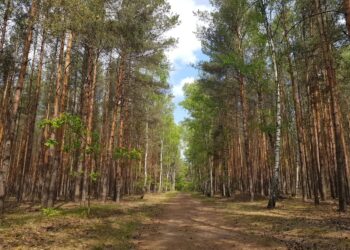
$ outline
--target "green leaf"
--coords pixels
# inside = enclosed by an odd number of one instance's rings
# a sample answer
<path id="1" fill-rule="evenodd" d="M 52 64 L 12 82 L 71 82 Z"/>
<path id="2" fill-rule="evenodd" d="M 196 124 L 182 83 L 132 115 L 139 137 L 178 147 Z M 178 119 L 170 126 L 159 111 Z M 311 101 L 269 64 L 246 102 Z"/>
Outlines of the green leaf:
<path id="1" fill-rule="evenodd" d="M 51 139 L 51 138 L 47 140 L 44 145 L 47 147 L 53 148 L 54 147 L 59 143 L 54 139 Z"/>

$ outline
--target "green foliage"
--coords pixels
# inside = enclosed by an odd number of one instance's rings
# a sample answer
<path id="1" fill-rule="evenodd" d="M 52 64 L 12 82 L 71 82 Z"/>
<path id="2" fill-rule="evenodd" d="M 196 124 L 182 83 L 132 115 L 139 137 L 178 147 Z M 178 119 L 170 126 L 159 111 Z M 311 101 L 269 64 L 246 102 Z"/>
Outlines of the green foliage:
<path id="1" fill-rule="evenodd" d="M 47 147 L 53 148 L 58 144 L 57 140 L 53 139 L 51 139 L 51 138 L 47 140 L 44 145 Z"/>
<path id="2" fill-rule="evenodd" d="M 129 157 L 129 153 L 128 149 L 124 148 L 116 148 L 114 151 L 114 159 L 128 159 Z"/>
<path id="3" fill-rule="evenodd" d="M 138 150 L 134 148 L 135 149 L 132 149 L 129 153 L 129 159 L 139 161 L 137 160 L 141 160 L 142 155 L 141 151 Z"/>
<path id="4" fill-rule="evenodd" d="M 199 12 L 199 16 L 208 24 L 199 30 L 204 54 L 208 56 L 208 60 L 198 65 L 201 70 L 200 78 L 196 83 L 185 86 L 185 99 L 181 104 L 191 116 L 183 124 L 183 138 L 186 144 L 185 156 L 187 165 L 192 170 L 183 177 L 179 176 L 178 184 L 179 188 L 193 190 L 210 178 L 209 176 L 210 156 L 222 156 L 221 160 L 226 159 L 228 148 L 232 146 L 233 138 L 238 138 L 242 133 L 241 129 L 242 119 L 242 96 L 249 109 L 244 111 L 248 118 L 247 130 L 252 131 L 259 129 L 266 133 L 272 133 L 274 128 L 274 114 L 270 108 L 275 106 L 274 98 L 271 98 L 274 88 L 270 86 L 272 82 L 269 77 L 269 58 L 266 51 L 266 35 L 261 33 L 262 19 L 258 10 L 251 1 L 243 0 L 215 0 L 211 1 L 213 8 L 212 12 Z M 265 96 L 269 95 L 267 105 L 260 108 L 268 110 L 268 114 L 260 114 L 251 118 L 251 107 L 257 106 L 261 97 L 265 102 Z M 190 178 L 193 184 L 186 183 L 186 178 Z"/>
<path id="5" fill-rule="evenodd" d="M 90 178 L 92 182 L 96 182 L 101 175 L 99 172 L 91 172 L 90 174 Z"/>
<path id="6" fill-rule="evenodd" d="M 39 125 L 42 128 L 46 127 L 44 126 L 49 126 L 53 128 L 57 128 L 56 129 L 61 127 L 64 123 L 65 122 L 63 117 L 59 117 L 61 118 L 46 119 L 42 120 Z"/>
<path id="7" fill-rule="evenodd" d="M 64 113 L 61 119 L 63 119 L 65 124 L 67 124 L 67 125 L 72 132 L 78 135 L 81 135 L 85 133 L 86 128 L 84 123 L 79 116 L 66 113 Z"/>
<path id="8" fill-rule="evenodd" d="M 52 217 L 61 215 L 62 213 L 61 211 L 54 208 L 42 208 L 42 214 L 48 217 Z"/>
<path id="9" fill-rule="evenodd" d="M 48 126 L 55 129 L 61 128 L 63 125 L 67 125 L 73 131 L 78 134 L 81 134 L 84 130 L 85 127 L 84 124 L 79 116 L 74 115 L 66 113 L 65 113 L 58 117 L 50 119 L 44 119 L 39 123 L 39 127 L 42 128 L 46 128 L 44 127 Z"/>
<path id="10" fill-rule="evenodd" d="M 39 123 L 39 127 L 42 128 L 49 127 L 53 129 L 61 129 L 65 126 L 65 135 L 67 139 L 63 148 L 64 152 L 69 152 L 81 149 L 82 140 L 85 140 L 86 134 L 87 133 L 85 125 L 81 118 L 79 116 L 66 113 L 64 113 L 58 117 L 50 119 L 44 119 Z M 93 139 L 93 144 L 89 145 L 86 150 L 88 154 L 97 153 L 99 152 L 99 144 L 97 143 L 99 139 L 99 135 L 97 133 L 93 133 L 92 137 Z M 58 145 L 57 141 L 53 139 L 49 139 L 45 142 L 45 146 L 53 148 Z"/>
<path id="11" fill-rule="evenodd" d="M 140 179 L 135 183 L 135 186 L 139 193 L 140 192 L 143 190 L 144 186 L 144 180 Z"/>
<path id="12" fill-rule="evenodd" d="M 137 160 L 141 160 L 141 151 L 138 150 L 134 148 L 130 150 L 125 148 L 116 148 L 113 155 L 114 159 L 118 160 L 119 159 L 124 159 Z"/>
<path id="13" fill-rule="evenodd" d="M 188 169 L 188 167 L 187 166 L 182 164 L 180 167 L 176 177 L 176 190 L 181 191 L 194 191 L 193 186 L 192 180 L 189 178 Z"/>
<path id="14" fill-rule="evenodd" d="M 276 125 L 268 124 L 262 124 L 260 127 L 261 131 L 267 134 L 271 134 L 271 135 L 275 134 L 276 130 Z"/>

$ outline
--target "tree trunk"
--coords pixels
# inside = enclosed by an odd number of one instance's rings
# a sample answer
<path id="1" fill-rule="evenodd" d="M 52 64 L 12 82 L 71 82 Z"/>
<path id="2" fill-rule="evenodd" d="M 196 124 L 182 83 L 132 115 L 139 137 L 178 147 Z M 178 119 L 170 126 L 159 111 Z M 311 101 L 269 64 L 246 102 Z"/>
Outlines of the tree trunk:
<path id="1" fill-rule="evenodd" d="M 210 197 L 213 197 L 214 195 L 214 187 L 213 172 L 213 164 L 214 166 L 213 156 L 210 156 L 209 159 L 209 167 L 210 183 Z"/>
<path id="2" fill-rule="evenodd" d="M 74 38 L 75 36 L 73 32 L 72 31 L 68 31 L 68 36 L 66 48 L 66 52 L 64 70 L 64 74 L 62 86 L 62 94 L 60 108 L 61 106 L 61 112 L 66 112 L 68 95 L 68 85 L 70 77 L 70 73 L 72 65 L 71 64 L 71 53 L 73 45 Z"/>
<path id="3" fill-rule="evenodd" d="M 331 45 L 328 39 L 325 29 L 324 14 L 319 14 L 318 19 L 319 30 L 321 38 L 321 47 L 326 70 L 327 80 L 329 89 L 331 105 L 331 110 L 335 141 L 335 145 L 336 157 L 338 189 L 339 207 L 339 212 L 346 212 L 345 182 L 345 177 L 344 179 L 345 171 L 345 160 L 344 149 L 342 143 L 342 132 L 343 134 L 341 123 L 342 122 L 339 103 L 338 90 L 336 75 L 333 59 L 331 51 Z M 320 0 L 315 0 L 316 10 L 322 12 Z"/>
<path id="4" fill-rule="evenodd" d="M 350 35 L 350 0 L 343 0 L 343 5 L 345 14 L 346 24 L 348 32 L 349 37 Z"/>
<path id="5" fill-rule="evenodd" d="M 147 120 L 146 122 L 145 139 L 146 143 L 145 148 L 144 165 L 144 184 L 143 189 L 146 190 L 146 188 L 148 180 L 148 173 L 147 175 L 148 169 L 148 160 L 149 142 L 149 124 Z"/>
<path id="6" fill-rule="evenodd" d="M 261 5 L 263 14 L 265 19 L 265 26 L 267 33 L 268 43 L 269 43 L 274 75 L 274 79 L 276 86 L 276 133 L 275 135 L 276 137 L 274 155 L 275 159 L 271 187 L 270 196 L 268 204 L 269 209 L 275 208 L 278 194 L 279 183 L 280 163 L 281 134 L 282 116 L 281 111 L 282 113 L 281 98 L 281 85 L 279 80 L 279 76 L 277 62 L 277 54 L 274 42 L 270 22 L 269 24 L 268 18 L 266 12 L 266 7 L 262 0 Z"/>
<path id="7" fill-rule="evenodd" d="M 244 147 L 244 162 L 247 170 L 248 180 L 248 185 L 250 197 L 250 201 L 254 201 L 254 182 L 253 177 L 254 175 L 251 161 L 250 150 L 250 146 L 248 132 L 247 123 L 248 125 L 248 106 L 246 96 L 245 86 L 244 79 L 243 75 L 240 75 L 240 99 L 242 110 L 241 108 L 242 118 L 243 135 Z"/>
<path id="8" fill-rule="evenodd" d="M 292 93 L 295 111 L 295 115 L 297 135 L 297 144 L 299 157 L 300 161 L 300 165 L 301 169 L 299 171 L 299 167 L 297 163 L 295 183 L 296 194 L 299 188 L 299 173 L 301 173 L 301 181 L 302 197 L 304 201 L 306 200 L 305 191 L 305 186 L 303 173 L 307 168 L 306 162 L 305 141 L 304 143 L 305 134 L 304 127 L 302 121 L 302 108 L 300 98 L 299 88 L 297 79 L 295 77 L 292 59 L 290 53 L 292 50 L 289 41 L 288 35 L 288 31 L 286 26 L 285 13 L 284 9 L 283 18 L 284 39 L 287 45 L 288 51 L 289 52 L 287 57 L 288 61 L 288 73 L 289 71 L 292 87 Z"/>
<path id="9" fill-rule="evenodd" d="M 159 181 L 159 187 L 158 192 L 162 192 L 162 185 L 163 169 L 163 139 L 161 139 L 161 143 L 160 156 L 160 166 Z"/>
<path id="10" fill-rule="evenodd" d="M 60 160 L 61 150 L 61 145 L 62 141 L 61 132 L 62 128 L 54 128 L 51 134 L 50 139 L 57 142 L 57 144 L 50 148 L 50 161 L 52 172 L 51 171 L 48 199 L 48 206 L 49 208 L 54 206 L 54 202 L 56 198 L 56 189 L 57 179 L 61 158 Z M 62 35 L 60 45 L 59 59 L 57 65 L 56 84 L 54 100 L 54 109 L 53 118 L 57 119 L 60 115 L 60 100 L 62 89 L 62 83 L 63 71 L 62 73 L 64 51 L 65 41 L 65 37 L 66 36 Z"/>
<path id="11" fill-rule="evenodd" d="M 0 57 L 1 55 L 4 47 L 6 34 L 8 23 L 9 17 L 10 19 L 11 9 L 11 4 L 12 0 L 6 0 L 6 9 L 4 14 L 2 26 L 1 30 L 0 43 Z"/>
<path id="12" fill-rule="evenodd" d="M 118 70 L 118 74 L 116 88 L 117 110 L 119 110 L 119 123 L 118 132 L 117 145 L 118 149 L 122 149 L 124 145 L 124 131 L 125 121 L 127 110 L 125 107 L 127 104 L 124 97 L 125 93 L 124 82 L 126 75 L 126 55 L 123 53 L 121 53 L 119 65 Z M 121 164 L 125 160 L 121 158 L 116 160 L 116 169 L 115 184 L 116 202 L 120 202 L 121 195 L 122 181 L 123 183 Z"/>
<path id="13" fill-rule="evenodd" d="M 91 65 L 87 68 L 91 69 L 88 73 L 88 84 L 86 96 L 87 106 L 88 104 L 87 111 L 87 122 L 86 120 L 87 127 L 87 131 L 86 142 L 83 154 L 85 154 L 85 164 L 83 185 L 82 202 L 86 203 L 85 202 L 87 197 L 90 198 L 90 182 L 92 170 L 93 160 L 92 154 L 96 153 L 92 151 L 93 145 L 92 146 L 93 123 L 95 99 L 96 79 L 97 75 L 98 59 L 99 56 L 95 53 L 94 49 L 89 48 L 90 52 L 89 53 L 89 58 L 88 63 Z"/>
<path id="14" fill-rule="evenodd" d="M 2 126 L 6 132 L 5 136 L 5 140 L 2 151 L 2 160 L 0 160 L 0 213 L 3 212 L 6 193 L 6 180 L 11 163 L 11 152 L 14 140 L 15 126 L 17 114 L 20 103 L 21 96 L 25 81 L 26 71 L 27 73 L 28 58 L 32 42 L 33 34 L 33 29 L 35 21 L 37 14 L 37 0 L 33 0 L 30 11 L 27 30 L 26 37 L 24 43 L 22 59 L 16 89 L 13 100 L 12 112 L 11 112 L 7 126 Z"/>

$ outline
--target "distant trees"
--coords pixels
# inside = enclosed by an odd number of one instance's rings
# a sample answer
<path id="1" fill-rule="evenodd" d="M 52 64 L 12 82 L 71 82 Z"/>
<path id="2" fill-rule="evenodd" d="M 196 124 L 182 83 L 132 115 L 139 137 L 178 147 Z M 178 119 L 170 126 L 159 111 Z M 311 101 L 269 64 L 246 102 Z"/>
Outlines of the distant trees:
<path id="1" fill-rule="evenodd" d="M 339 21 L 343 17 L 337 9 L 341 6 L 347 11 L 347 2 L 329 1 L 269 1 L 226 0 L 211 2 L 215 10 L 211 13 L 202 12 L 198 14 L 208 25 L 199 30 L 204 52 L 210 59 L 199 64 L 202 73 L 200 79 L 193 85 L 188 85 L 185 89 L 187 99 L 183 102 L 183 106 L 190 112 L 191 116 L 185 123 L 187 142 L 186 158 L 190 166 L 190 174 L 198 189 L 210 195 L 220 193 L 225 196 L 233 196 L 237 191 L 249 193 L 252 200 L 256 194 L 271 197 L 268 207 L 273 208 L 278 197 L 282 195 L 300 195 L 305 199 L 314 199 L 315 204 L 328 198 L 339 199 L 339 211 L 345 211 L 349 198 L 349 146 L 350 139 L 348 135 L 349 125 L 347 111 L 350 105 L 346 100 L 349 94 L 347 86 L 347 70 L 339 65 L 348 64 L 349 39 L 344 33 L 346 27 Z"/>
<path id="2" fill-rule="evenodd" d="M 0 146 L 0 209 L 3 210 L 5 199 L 15 196 L 17 200 L 40 200 L 44 206 L 52 207 L 57 199 L 87 202 L 92 197 L 105 201 L 109 198 L 118 201 L 125 195 L 142 192 L 144 178 L 150 190 L 159 191 L 168 190 L 169 171 L 175 171 L 180 155 L 178 148 L 180 141 L 176 125 L 172 117 L 171 99 L 169 93 L 168 77 L 169 67 L 164 51 L 174 44 L 174 39 L 166 38 L 162 35 L 177 24 L 177 16 L 170 13 L 170 5 L 165 0 L 119 1 L 65 1 L 0 1 L 1 30 L 0 35 Z M 145 171 L 140 167 L 144 164 L 149 166 Z M 162 130 L 162 136 L 157 135 Z"/>

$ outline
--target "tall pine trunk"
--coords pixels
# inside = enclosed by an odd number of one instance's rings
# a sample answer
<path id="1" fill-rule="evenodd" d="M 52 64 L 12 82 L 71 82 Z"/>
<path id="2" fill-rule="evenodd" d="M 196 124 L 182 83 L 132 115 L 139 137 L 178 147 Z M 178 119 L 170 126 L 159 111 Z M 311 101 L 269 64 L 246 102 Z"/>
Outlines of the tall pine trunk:
<path id="1" fill-rule="evenodd" d="M 348 34 L 350 37 L 350 0 L 343 0 L 343 4 L 345 16 L 347 29 L 348 30 Z"/>
<path id="2" fill-rule="evenodd" d="M 8 173 L 11 163 L 11 153 L 15 137 L 15 125 L 18 111 L 21 99 L 22 92 L 25 82 L 25 78 L 27 71 L 28 59 L 33 37 L 33 28 L 36 20 L 38 4 L 38 0 L 33 0 L 32 3 L 29 16 L 27 30 L 24 43 L 22 58 L 16 89 L 14 95 L 12 108 L 9 119 L 10 121 L 4 126 L 3 124 L 4 131 L 6 131 L 2 151 L 2 160 L 0 160 L 0 213 L 3 211 L 6 194 L 6 181 Z"/>
<path id="3" fill-rule="evenodd" d="M 159 180 L 159 185 L 158 192 L 162 192 L 162 186 L 163 170 L 163 148 L 164 142 L 163 144 L 163 139 L 161 139 L 160 157 L 160 165 Z"/>
<path id="4" fill-rule="evenodd" d="M 343 133 L 342 128 L 341 122 L 342 122 L 339 102 L 338 85 L 337 87 L 336 72 L 334 66 L 334 60 L 332 56 L 331 47 L 325 28 L 324 14 L 320 14 L 317 19 L 318 21 L 318 26 L 321 39 L 321 46 L 323 58 L 325 66 L 328 86 L 329 88 L 332 120 L 334 132 L 336 157 L 338 190 L 339 208 L 339 212 L 345 212 L 346 210 L 345 183 L 345 157 L 344 150 L 342 142 Z M 322 6 L 320 0 L 315 0 L 316 10 L 320 13 L 322 13 Z"/>
<path id="5" fill-rule="evenodd" d="M 50 137 L 51 140 L 56 142 L 57 144 L 51 147 L 49 151 L 51 169 L 51 173 L 50 180 L 45 180 L 49 182 L 48 198 L 47 207 L 53 207 L 56 196 L 56 189 L 58 172 L 61 159 L 60 158 L 60 151 L 62 140 L 61 134 L 62 132 L 62 128 L 53 128 Z M 59 59 L 57 64 L 56 77 L 56 81 L 54 101 L 54 109 L 53 118 L 58 119 L 60 115 L 60 99 L 62 91 L 63 66 L 63 62 L 65 42 L 65 35 L 62 35 L 60 45 Z"/>

